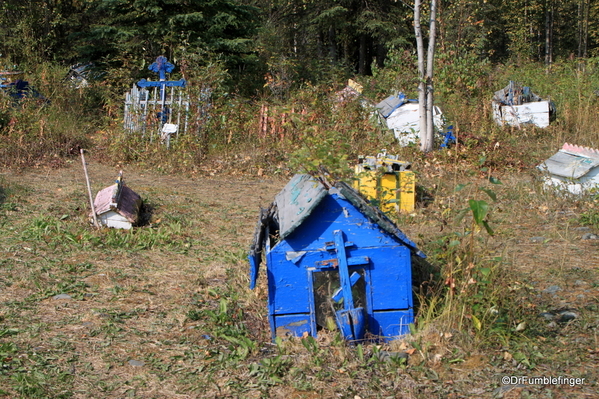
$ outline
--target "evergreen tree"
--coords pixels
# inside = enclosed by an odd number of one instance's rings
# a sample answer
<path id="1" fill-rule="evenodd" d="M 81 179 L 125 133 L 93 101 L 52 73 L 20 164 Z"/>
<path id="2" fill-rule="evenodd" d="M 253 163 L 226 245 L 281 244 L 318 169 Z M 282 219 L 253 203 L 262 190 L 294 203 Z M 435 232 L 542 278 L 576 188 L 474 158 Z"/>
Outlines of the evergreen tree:
<path id="1" fill-rule="evenodd" d="M 94 60 L 102 59 L 115 66 L 121 65 L 127 67 L 141 59 L 149 63 L 159 55 L 165 55 L 169 58 L 176 58 L 182 48 L 188 53 L 203 54 L 207 61 L 213 57 L 219 56 L 231 71 L 239 70 L 244 62 L 251 62 L 253 49 L 252 38 L 258 25 L 257 8 L 231 0 L 93 0 L 93 4 L 85 11 L 92 22 L 86 31 L 72 33 L 77 41 L 77 50 L 82 58 Z"/>

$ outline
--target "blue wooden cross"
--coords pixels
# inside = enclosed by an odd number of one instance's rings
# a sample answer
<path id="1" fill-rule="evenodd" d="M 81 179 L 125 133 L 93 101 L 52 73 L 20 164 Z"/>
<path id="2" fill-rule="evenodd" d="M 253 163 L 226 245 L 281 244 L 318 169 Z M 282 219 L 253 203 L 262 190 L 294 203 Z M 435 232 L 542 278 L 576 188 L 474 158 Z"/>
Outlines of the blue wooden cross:
<path id="1" fill-rule="evenodd" d="M 149 66 L 148 69 L 158 74 L 159 74 L 159 81 L 147 81 L 146 79 L 142 79 L 137 83 L 139 87 L 147 88 L 148 87 L 162 87 L 160 88 L 177 86 L 178 87 L 185 87 L 186 83 L 185 79 L 181 79 L 177 81 L 166 81 L 166 74 L 172 72 L 174 65 L 169 62 L 165 56 L 159 56 L 154 63 Z"/>
<path id="2" fill-rule="evenodd" d="M 162 105 L 162 109 L 158 114 L 158 119 L 165 123 L 167 122 L 170 111 L 165 103 L 166 99 L 166 87 L 186 87 L 186 79 L 181 79 L 177 81 L 166 81 L 166 74 L 172 72 L 174 65 L 168 61 L 165 56 L 159 56 L 154 63 L 153 63 L 147 68 L 159 75 L 159 81 L 149 81 L 145 79 L 141 79 L 137 84 L 138 86 L 143 88 L 154 87 L 160 87 L 160 101 Z"/>
<path id="3" fill-rule="evenodd" d="M 360 340 L 364 338 L 367 322 L 365 309 L 362 307 L 355 308 L 352 291 L 352 286 L 360 278 L 360 274 L 354 273 L 350 278 L 348 265 L 367 265 L 369 261 L 368 257 L 363 256 L 357 257 L 348 257 L 346 251 L 346 246 L 353 246 L 352 243 L 345 242 L 342 230 L 335 230 L 333 233 L 339 273 L 341 293 L 343 300 L 344 309 L 336 311 L 336 319 L 339 329 L 345 338 L 351 340 Z"/>

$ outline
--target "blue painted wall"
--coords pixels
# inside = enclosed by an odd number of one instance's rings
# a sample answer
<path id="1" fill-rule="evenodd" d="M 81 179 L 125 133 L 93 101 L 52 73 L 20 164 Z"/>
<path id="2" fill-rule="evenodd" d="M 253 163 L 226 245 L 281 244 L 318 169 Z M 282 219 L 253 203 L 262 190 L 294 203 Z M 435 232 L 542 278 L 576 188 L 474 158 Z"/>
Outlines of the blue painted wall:
<path id="1" fill-rule="evenodd" d="M 368 264 L 349 266 L 350 273 L 363 270 L 366 286 L 365 295 L 368 318 L 368 330 L 372 333 L 389 339 L 409 332 L 408 325 L 413 322 L 413 309 L 411 269 L 411 253 L 408 247 L 370 221 L 348 201 L 336 194 L 326 196 L 303 222 L 287 237 L 278 243 L 266 253 L 266 258 L 269 293 L 269 316 L 273 338 L 278 335 L 291 335 L 300 336 L 306 332 L 313 336 L 317 335 L 313 286 L 313 274 L 319 271 L 334 270 L 331 265 L 322 265 L 336 256 L 335 252 L 326 250 L 327 243 L 332 243 L 334 230 L 343 230 L 345 242 L 352 242 L 355 246 L 346 248 L 347 258 L 369 257 Z"/>

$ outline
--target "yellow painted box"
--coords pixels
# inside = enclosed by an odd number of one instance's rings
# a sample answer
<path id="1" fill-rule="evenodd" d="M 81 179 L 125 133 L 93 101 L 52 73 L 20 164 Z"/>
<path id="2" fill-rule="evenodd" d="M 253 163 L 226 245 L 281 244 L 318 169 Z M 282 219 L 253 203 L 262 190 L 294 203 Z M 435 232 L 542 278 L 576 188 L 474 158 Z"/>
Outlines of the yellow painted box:
<path id="1" fill-rule="evenodd" d="M 414 211 L 416 194 L 415 173 L 409 170 L 401 171 L 383 172 L 365 169 L 362 165 L 357 165 L 355 169 L 356 173 L 356 179 L 353 186 L 368 199 L 380 208 L 384 212 L 397 212 L 408 213 Z"/>

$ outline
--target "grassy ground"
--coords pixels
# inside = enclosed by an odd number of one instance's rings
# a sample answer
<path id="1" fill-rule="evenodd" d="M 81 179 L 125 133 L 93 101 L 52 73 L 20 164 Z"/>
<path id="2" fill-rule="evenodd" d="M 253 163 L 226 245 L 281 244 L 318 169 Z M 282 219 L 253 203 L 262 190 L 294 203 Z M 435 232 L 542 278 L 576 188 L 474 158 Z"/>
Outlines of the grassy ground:
<path id="1" fill-rule="evenodd" d="M 213 176 L 189 178 L 156 174 L 126 166 L 125 181 L 146 200 L 149 223 L 130 232 L 91 228 L 87 220 L 88 204 L 82 168 L 76 158 L 61 169 L 41 169 L 18 172 L 4 170 L 0 176 L 0 390 L 2 397 L 61 398 L 259 398 L 395 398 L 568 398 L 597 397 L 599 240 L 582 240 L 584 233 L 597 233 L 597 224 L 583 225 L 596 210 L 591 199 L 561 198 L 543 191 L 533 169 L 527 167 L 498 175 L 503 184 L 489 187 L 485 172 L 461 169 L 457 153 L 417 158 L 418 184 L 427 192 L 415 213 L 398 218 L 399 225 L 429 256 L 430 263 L 443 266 L 433 294 L 418 286 L 416 292 L 423 304 L 412 337 L 386 345 L 367 343 L 349 347 L 333 332 L 319 334 L 319 338 L 272 343 L 266 316 L 267 288 L 263 275 L 255 292 L 248 289 L 248 267 L 245 257 L 259 210 L 283 187 L 289 177 L 233 176 L 223 171 Z M 473 229 L 468 219 L 458 222 L 454 216 L 473 198 L 484 198 L 480 187 L 494 190 L 498 201 L 491 201 L 490 223 L 497 233 L 492 237 Z M 89 157 L 89 167 L 94 192 L 112 183 L 119 169 Z M 512 376 L 584 378 L 584 384 L 503 383 L 501 378 Z M 571 308 L 577 316 L 569 322 L 550 321 L 539 314 Z M 408 362 L 388 355 L 395 352 L 409 353 Z M 446 278 L 456 278 L 455 292 Z M 470 183 L 457 193 L 456 185 Z"/>

